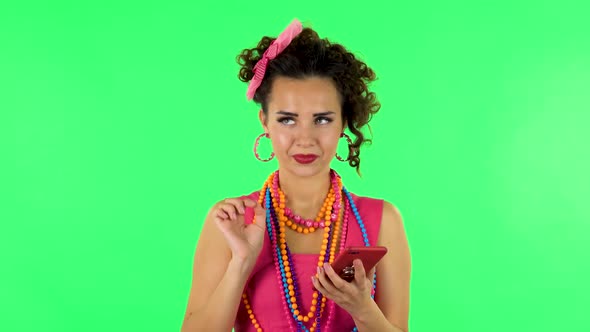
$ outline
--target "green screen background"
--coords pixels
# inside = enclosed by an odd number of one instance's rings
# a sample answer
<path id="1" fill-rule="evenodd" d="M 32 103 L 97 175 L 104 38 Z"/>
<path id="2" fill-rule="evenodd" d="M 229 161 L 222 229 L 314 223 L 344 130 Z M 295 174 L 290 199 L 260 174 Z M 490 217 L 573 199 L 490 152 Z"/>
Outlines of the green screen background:
<path id="1" fill-rule="evenodd" d="M 244 48 L 253 47 L 263 35 L 276 36 L 294 17 L 311 24 L 322 36 L 343 44 L 374 69 L 380 79 L 373 85 L 383 106 L 372 122 L 374 144 L 361 150 L 363 178 L 335 159 L 333 166 L 353 193 L 388 199 L 401 210 L 412 253 L 410 328 L 414 331 L 588 331 L 590 196 L 590 41 L 589 6 L 582 1 L 482 1 L 397 3 L 386 1 L 210 2 L 136 1 L 130 2 L 34 1 L 0 5 L 0 148 L 1 156 L 0 251 L 0 331 L 179 331 L 190 287 L 194 250 L 205 215 L 214 201 L 255 191 L 277 166 L 276 161 L 265 164 L 255 161 L 251 146 L 262 130 L 256 116 L 257 106 L 245 99 L 246 85 L 237 79 L 236 55 Z"/>

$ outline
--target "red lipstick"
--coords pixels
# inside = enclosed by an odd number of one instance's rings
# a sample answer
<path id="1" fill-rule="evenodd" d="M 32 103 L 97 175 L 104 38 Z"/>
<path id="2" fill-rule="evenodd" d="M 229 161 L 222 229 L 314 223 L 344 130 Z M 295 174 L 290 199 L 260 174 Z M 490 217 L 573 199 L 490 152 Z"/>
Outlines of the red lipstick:
<path id="1" fill-rule="evenodd" d="M 293 157 L 298 163 L 303 164 L 307 164 L 311 163 L 317 159 L 318 157 L 318 155 L 312 154 L 295 154 L 297 155 L 293 155 Z"/>

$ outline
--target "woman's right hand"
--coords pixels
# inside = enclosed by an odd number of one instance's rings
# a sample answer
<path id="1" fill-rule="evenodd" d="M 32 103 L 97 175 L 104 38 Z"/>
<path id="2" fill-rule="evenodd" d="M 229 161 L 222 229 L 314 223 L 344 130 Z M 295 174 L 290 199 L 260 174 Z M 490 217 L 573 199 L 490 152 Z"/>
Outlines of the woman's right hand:
<path id="1" fill-rule="evenodd" d="M 255 201 L 251 199 L 229 198 L 219 202 L 213 207 L 212 211 L 215 222 L 217 226 L 223 234 L 232 253 L 232 259 L 236 259 L 242 262 L 246 262 L 250 264 L 254 264 L 262 248 L 264 237 L 266 230 L 266 210 Z M 246 207 L 254 207 L 255 219 L 253 223 L 246 225 L 244 216 Z"/>

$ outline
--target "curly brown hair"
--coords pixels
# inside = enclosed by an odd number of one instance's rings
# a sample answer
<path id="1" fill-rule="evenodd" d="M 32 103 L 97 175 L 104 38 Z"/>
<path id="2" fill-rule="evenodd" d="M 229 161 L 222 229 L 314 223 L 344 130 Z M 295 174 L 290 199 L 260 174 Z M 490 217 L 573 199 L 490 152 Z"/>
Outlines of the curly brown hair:
<path id="1" fill-rule="evenodd" d="M 375 93 L 369 91 L 368 84 L 377 79 L 374 71 L 348 51 L 340 44 L 331 42 L 326 38 L 320 39 L 316 31 L 306 26 L 277 57 L 269 62 L 266 70 L 264 79 L 252 99 L 261 106 L 265 115 L 268 115 L 267 100 L 274 79 L 278 76 L 301 79 L 308 77 L 322 77 L 331 78 L 334 82 L 341 98 L 342 120 L 346 122 L 350 132 L 354 134 L 353 144 L 349 146 L 349 165 L 355 168 L 360 177 L 360 146 L 364 143 L 372 143 L 371 139 L 365 138 L 360 129 L 366 125 L 371 133 L 371 129 L 368 124 L 374 114 L 378 112 L 381 106 L 377 100 Z M 264 36 L 255 48 L 245 49 L 237 56 L 236 60 L 241 67 L 238 76 L 241 81 L 248 82 L 254 77 L 253 68 L 261 58 L 263 53 L 276 38 Z"/>

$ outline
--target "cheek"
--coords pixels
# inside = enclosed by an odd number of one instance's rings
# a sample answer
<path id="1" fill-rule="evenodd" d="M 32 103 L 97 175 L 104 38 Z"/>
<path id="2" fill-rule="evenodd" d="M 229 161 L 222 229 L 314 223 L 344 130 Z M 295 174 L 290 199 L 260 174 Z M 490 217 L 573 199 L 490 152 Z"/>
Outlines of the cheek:
<path id="1" fill-rule="evenodd" d="M 326 137 L 322 142 L 323 149 L 326 151 L 334 152 L 337 149 L 339 141 L 338 142 L 338 137 L 334 137 L 333 135 L 330 135 L 330 137 Z"/>
<path id="2" fill-rule="evenodd" d="M 291 142 L 291 137 L 286 133 L 281 133 L 275 133 L 273 137 L 273 147 L 277 150 L 282 152 L 286 150 L 290 146 Z"/>

